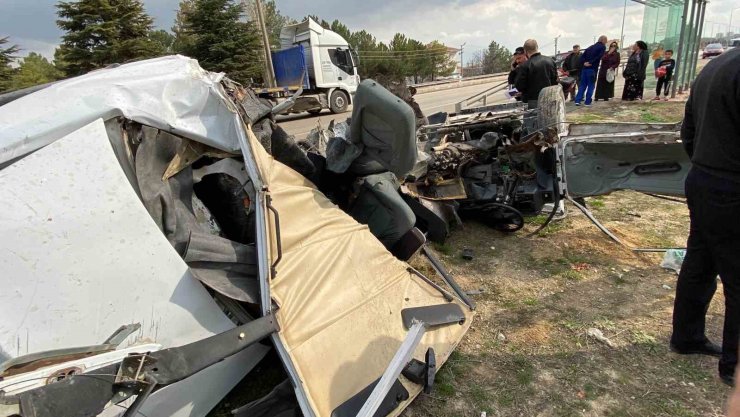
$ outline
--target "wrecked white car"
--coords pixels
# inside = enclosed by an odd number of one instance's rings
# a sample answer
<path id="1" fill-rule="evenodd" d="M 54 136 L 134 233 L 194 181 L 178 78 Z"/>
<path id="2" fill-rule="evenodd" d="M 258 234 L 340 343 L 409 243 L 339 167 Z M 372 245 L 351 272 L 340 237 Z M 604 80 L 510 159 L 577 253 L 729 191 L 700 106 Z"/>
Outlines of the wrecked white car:
<path id="1" fill-rule="evenodd" d="M 274 348 L 288 377 L 266 397 L 247 404 L 235 404 L 237 416 L 397 416 L 423 389 L 431 390 L 435 368 L 442 365 L 470 327 L 474 306 L 424 245 L 424 236 L 413 227 L 403 230 L 391 223 L 382 239 L 332 203 L 311 181 L 322 175 L 319 161 L 307 157 L 269 118 L 277 110 L 264 107 L 252 94 L 219 74 L 209 73 L 192 60 L 176 56 L 126 64 L 66 80 L 27 95 L 16 94 L 0 107 L 0 282 L 0 416 L 45 417 L 86 416 L 204 416 Z M 369 214 L 395 209 L 372 192 L 388 182 L 387 171 L 403 174 L 412 168 L 417 155 L 402 144 L 415 144 L 413 111 L 372 83 L 363 83 L 355 98 L 356 150 L 369 171 L 357 172 L 357 178 L 372 177 L 363 205 Z M 452 288 L 450 292 L 404 262 L 420 250 Z"/>

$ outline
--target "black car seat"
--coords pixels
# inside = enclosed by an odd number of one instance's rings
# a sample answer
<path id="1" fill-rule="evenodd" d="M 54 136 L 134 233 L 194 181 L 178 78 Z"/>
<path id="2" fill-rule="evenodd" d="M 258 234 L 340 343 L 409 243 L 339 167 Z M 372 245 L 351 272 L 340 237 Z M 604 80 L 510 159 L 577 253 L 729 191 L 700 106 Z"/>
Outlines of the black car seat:
<path id="1" fill-rule="evenodd" d="M 400 259 L 408 259 L 424 242 L 424 236 L 414 226 L 417 218 L 399 193 L 400 182 L 413 168 L 417 158 L 415 126 L 415 115 L 410 106 L 373 80 L 365 80 L 360 84 L 354 99 L 350 130 L 350 142 L 362 150 L 346 171 L 354 177 L 351 202 L 348 212 L 357 221 L 367 225 L 372 233 L 390 250 Z"/>

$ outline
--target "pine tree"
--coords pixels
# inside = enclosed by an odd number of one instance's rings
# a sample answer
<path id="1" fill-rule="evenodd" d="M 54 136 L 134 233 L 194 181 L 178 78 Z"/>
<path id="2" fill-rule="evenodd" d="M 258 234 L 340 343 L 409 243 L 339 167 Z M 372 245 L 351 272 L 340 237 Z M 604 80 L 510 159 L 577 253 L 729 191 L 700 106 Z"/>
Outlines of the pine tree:
<path id="1" fill-rule="evenodd" d="M 159 29 L 161 30 L 156 30 L 149 33 L 149 38 L 154 42 L 158 44 L 157 48 L 162 51 L 163 54 L 170 54 L 174 53 L 175 36 L 165 30 Z"/>
<path id="2" fill-rule="evenodd" d="M 191 50 L 195 41 L 195 36 L 188 27 L 188 18 L 195 8 L 195 0 L 182 0 L 179 5 L 172 31 L 176 37 L 173 46 L 174 52 L 184 54 Z"/>
<path id="3" fill-rule="evenodd" d="M 508 71 L 510 67 L 511 51 L 499 44 L 495 41 L 491 41 L 488 48 L 484 53 L 482 65 L 484 73 L 489 74 Z"/>
<path id="4" fill-rule="evenodd" d="M 114 63 L 121 63 L 133 60 L 152 57 L 163 54 L 159 44 L 150 39 L 149 35 L 153 27 L 153 20 L 145 11 L 141 0 L 80 0 L 57 3 L 58 20 L 57 25 L 66 32 L 62 39 L 57 58 L 60 63 L 64 63 L 63 69 L 67 75 L 77 75 Z"/>
<path id="5" fill-rule="evenodd" d="M 238 82 L 247 83 L 251 77 L 257 78 L 261 75 L 260 53 L 261 43 L 258 37 L 258 32 L 252 23 L 242 22 L 242 8 L 232 0 L 194 0 L 193 9 L 183 15 L 182 31 L 193 38 L 184 45 L 182 53 L 198 60 L 201 66 L 211 71 L 224 72 L 231 78 Z"/>
<path id="6" fill-rule="evenodd" d="M 15 55 L 20 50 L 17 45 L 11 45 L 6 47 L 2 46 L 9 42 L 7 37 L 2 37 L 0 40 L 0 92 L 7 91 L 11 85 L 11 79 L 15 71 L 9 64 L 16 58 Z"/>
<path id="7" fill-rule="evenodd" d="M 29 55 L 23 58 L 17 70 L 11 80 L 11 90 L 16 90 L 47 83 L 60 79 L 62 75 L 58 69 L 44 57 L 32 51 Z"/>

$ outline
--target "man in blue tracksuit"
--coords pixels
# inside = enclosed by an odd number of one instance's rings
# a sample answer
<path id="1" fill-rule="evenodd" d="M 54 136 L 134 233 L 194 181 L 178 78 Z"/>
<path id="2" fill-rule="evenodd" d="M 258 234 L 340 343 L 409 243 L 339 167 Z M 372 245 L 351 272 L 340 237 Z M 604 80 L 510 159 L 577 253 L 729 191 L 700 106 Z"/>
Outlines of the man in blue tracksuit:
<path id="1" fill-rule="evenodd" d="M 581 63 L 582 67 L 580 76 L 580 80 L 577 95 L 575 99 L 575 104 L 579 107 L 585 96 L 585 106 L 591 105 L 597 77 L 600 62 L 606 50 L 606 44 L 608 40 L 606 36 L 602 35 L 599 39 L 597 43 L 587 48 L 581 57 Z"/>

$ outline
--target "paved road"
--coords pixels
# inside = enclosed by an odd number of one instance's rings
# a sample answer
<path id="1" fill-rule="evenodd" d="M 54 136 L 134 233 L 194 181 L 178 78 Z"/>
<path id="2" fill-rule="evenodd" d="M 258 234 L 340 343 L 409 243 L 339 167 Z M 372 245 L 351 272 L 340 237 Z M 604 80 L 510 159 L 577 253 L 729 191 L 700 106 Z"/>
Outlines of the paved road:
<path id="1" fill-rule="evenodd" d="M 487 89 L 493 87 L 502 82 L 505 78 L 497 79 L 490 83 L 482 84 L 441 91 L 419 94 L 416 97 L 417 101 L 426 115 L 441 111 L 454 112 L 455 103 Z M 319 115 L 310 115 L 306 113 L 283 116 L 278 116 L 278 123 L 289 133 L 299 138 L 305 137 L 317 124 L 320 120 L 322 126 L 327 126 L 332 119 L 339 121 L 345 119 L 351 115 L 351 107 L 347 113 L 339 114 L 333 114 L 326 110 Z M 497 102 L 502 102 L 506 100 L 502 93 L 498 93 L 495 97 Z"/>

